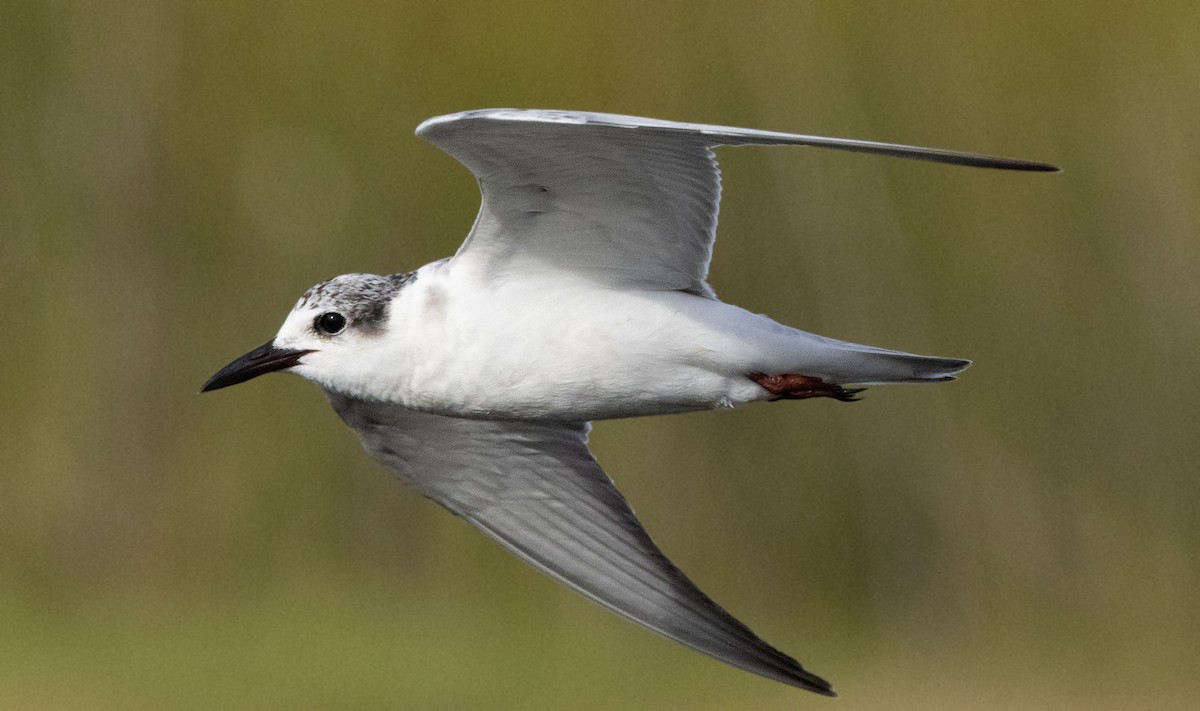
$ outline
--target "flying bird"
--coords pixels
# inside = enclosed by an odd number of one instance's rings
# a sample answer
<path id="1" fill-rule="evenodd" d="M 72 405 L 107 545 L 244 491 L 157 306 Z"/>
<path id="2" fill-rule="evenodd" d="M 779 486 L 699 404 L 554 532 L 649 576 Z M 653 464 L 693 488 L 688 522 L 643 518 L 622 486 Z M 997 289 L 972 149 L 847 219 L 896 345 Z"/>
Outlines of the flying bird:
<path id="1" fill-rule="evenodd" d="M 1052 165 L 928 148 L 572 111 L 494 109 L 429 118 L 416 133 L 459 160 L 479 181 L 483 202 L 470 234 L 454 256 L 402 274 L 346 274 L 318 284 L 300 298 L 273 339 L 230 363 L 202 386 L 207 392 L 279 370 L 295 373 L 318 384 L 370 454 L 407 485 L 470 523 L 530 565 L 619 615 L 709 656 L 757 674 L 821 694 L 835 696 L 830 684 L 768 644 L 702 592 L 659 550 L 586 446 L 591 420 L 736 407 L 749 402 L 823 397 L 852 402 L 866 384 L 949 381 L 970 364 L 969 360 L 918 355 L 831 339 L 797 330 L 719 300 L 706 280 L 714 241 L 721 186 L 714 147 L 745 145 L 810 146 L 984 168 L 1054 172 Z"/>

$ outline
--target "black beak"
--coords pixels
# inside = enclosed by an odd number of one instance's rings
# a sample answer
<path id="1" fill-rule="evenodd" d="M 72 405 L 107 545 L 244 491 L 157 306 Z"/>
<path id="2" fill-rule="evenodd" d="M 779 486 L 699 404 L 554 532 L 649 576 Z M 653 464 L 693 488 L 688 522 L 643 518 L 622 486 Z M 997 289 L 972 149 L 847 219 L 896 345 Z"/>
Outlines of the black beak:
<path id="1" fill-rule="evenodd" d="M 302 356 L 312 352 L 311 350 L 297 350 L 276 348 L 272 340 L 238 358 L 220 370 L 203 385 L 201 393 L 237 384 L 268 373 L 293 367 L 298 364 Z"/>

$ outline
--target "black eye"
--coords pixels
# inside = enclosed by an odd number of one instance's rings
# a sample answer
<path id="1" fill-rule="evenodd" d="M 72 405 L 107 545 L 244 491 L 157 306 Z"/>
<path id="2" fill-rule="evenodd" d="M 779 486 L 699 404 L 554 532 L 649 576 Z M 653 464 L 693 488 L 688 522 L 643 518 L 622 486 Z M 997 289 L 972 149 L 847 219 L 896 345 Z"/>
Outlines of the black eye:
<path id="1" fill-rule="evenodd" d="M 326 334 L 334 335 L 342 331 L 346 325 L 346 320 L 344 316 L 336 312 L 326 312 L 315 318 L 314 325 L 316 329 Z"/>

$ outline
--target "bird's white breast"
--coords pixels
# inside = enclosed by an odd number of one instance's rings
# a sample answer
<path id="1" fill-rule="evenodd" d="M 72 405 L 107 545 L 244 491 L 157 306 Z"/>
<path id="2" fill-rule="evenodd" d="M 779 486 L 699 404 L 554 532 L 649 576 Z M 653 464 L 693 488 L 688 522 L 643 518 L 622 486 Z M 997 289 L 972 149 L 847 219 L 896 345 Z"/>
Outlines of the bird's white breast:
<path id="1" fill-rule="evenodd" d="M 423 267 L 414 283 L 399 294 L 390 309 L 383 362 L 371 369 L 380 379 L 370 388 L 388 401 L 429 412 L 491 418 L 580 420 L 705 409 L 736 404 L 761 397 L 761 390 L 730 364 L 716 361 L 713 354 L 730 352 L 729 336 L 688 314 L 694 308 L 735 309 L 719 302 L 682 293 L 620 290 L 565 275 L 529 273 L 520 281 L 492 281 L 466 264 L 450 262 Z"/>

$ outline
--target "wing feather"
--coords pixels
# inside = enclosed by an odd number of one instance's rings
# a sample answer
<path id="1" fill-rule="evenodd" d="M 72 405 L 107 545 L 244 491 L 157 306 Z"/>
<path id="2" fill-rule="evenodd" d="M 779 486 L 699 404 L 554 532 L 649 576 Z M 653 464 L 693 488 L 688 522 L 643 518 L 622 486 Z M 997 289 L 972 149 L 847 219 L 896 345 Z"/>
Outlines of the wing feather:
<path id="1" fill-rule="evenodd" d="M 823 694 L 834 695 L 828 683 L 803 669 L 795 660 L 768 645 L 699 590 L 651 541 L 626 501 L 586 449 L 588 424 L 468 420 L 415 412 L 382 403 L 360 401 L 330 393 L 330 400 L 341 417 L 356 431 L 368 451 L 405 483 L 475 526 L 535 568 L 628 619 L 705 654 L 760 675 Z"/>
<path id="2" fill-rule="evenodd" d="M 483 196 L 479 217 L 455 258 L 477 263 L 494 276 L 509 273 L 520 275 L 538 269 L 569 271 L 613 285 L 689 291 L 712 297 L 706 279 L 715 237 L 721 187 L 713 148 L 722 145 L 802 145 L 975 167 L 1033 171 L 1057 171 L 1048 164 L 913 146 L 666 121 L 610 114 L 537 110 L 490 109 L 431 118 L 419 126 L 416 133 L 456 158 L 478 178 Z"/>

